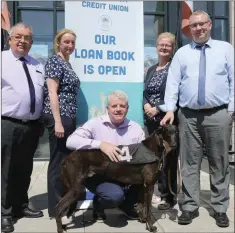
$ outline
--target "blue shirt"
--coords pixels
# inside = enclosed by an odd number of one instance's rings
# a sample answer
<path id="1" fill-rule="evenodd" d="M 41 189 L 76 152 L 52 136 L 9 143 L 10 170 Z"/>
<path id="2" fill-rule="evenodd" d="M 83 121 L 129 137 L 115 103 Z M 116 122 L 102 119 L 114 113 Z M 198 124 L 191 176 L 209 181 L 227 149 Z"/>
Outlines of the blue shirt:
<path id="1" fill-rule="evenodd" d="M 60 112 L 60 115 L 64 115 L 69 117 L 73 119 L 76 117 L 77 105 L 77 96 L 78 90 L 80 86 L 80 81 L 78 77 L 74 71 L 73 70 L 70 63 L 65 61 L 58 55 L 54 55 L 50 58 L 49 58 L 45 66 L 45 76 L 46 78 L 57 79 L 59 80 L 58 95 Z M 45 82 L 45 95 L 43 112 L 46 114 L 51 114 L 52 116 L 52 112 L 50 104 L 49 94 L 47 85 Z"/>
<path id="2" fill-rule="evenodd" d="M 184 46 L 177 51 L 173 59 L 169 69 L 166 87 L 165 98 L 166 111 L 170 111 L 174 110 L 179 97 L 179 106 L 194 109 L 211 108 L 225 104 L 228 104 L 228 111 L 234 112 L 234 49 L 232 45 L 227 42 L 209 39 L 205 52 L 206 54 L 206 75 L 205 98 L 205 105 L 201 106 L 198 103 L 198 90 L 199 70 L 200 54 L 201 50 L 195 47 L 198 45 L 194 42 Z"/>

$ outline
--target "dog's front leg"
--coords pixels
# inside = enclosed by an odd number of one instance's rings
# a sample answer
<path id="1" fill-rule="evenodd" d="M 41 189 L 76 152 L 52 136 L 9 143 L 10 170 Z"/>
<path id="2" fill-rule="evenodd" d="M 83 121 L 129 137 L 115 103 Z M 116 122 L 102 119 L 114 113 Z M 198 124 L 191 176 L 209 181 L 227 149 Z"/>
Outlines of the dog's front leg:
<path id="1" fill-rule="evenodd" d="M 144 186 L 139 192 L 138 197 L 137 208 L 137 212 L 139 217 L 139 221 L 142 223 L 145 223 L 146 221 L 146 213 L 144 209 Z"/>
<path id="2" fill-rule="evenodd" d="M 147 198 L 145 199 L 146 201 L 145 205 L 146 205 L 147 212 L 146 229 L 151 232 L 157 232 L 157 227 L 152 225 L 155 223 L 154 222 L 154 218 L 153 220 L 151 210 L 152 204 L 151 206 L 152 197 L 154 190 L 154 185 L 147 185 L 146 189 L 145 190 Z"/>

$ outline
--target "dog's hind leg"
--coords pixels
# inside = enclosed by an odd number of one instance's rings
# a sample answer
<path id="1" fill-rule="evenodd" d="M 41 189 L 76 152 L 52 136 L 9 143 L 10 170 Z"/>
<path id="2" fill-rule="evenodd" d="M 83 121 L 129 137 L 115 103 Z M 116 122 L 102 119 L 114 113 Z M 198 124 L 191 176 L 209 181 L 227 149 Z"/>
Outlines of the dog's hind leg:
<path id="1" fill-rule="evenodd" d="M 147 185 L 146 189 L 146 193 L 147 197 L 145 200 L 148 201 L 144 204 L 146 204 L 147 213 L 146 228 L 148 231 L 156 233 L 155 232 L 157 231 L 157 227 L 152 225 L 155 223 L 154 222 L 154 218 L 153 220 L 151 210 L 152 204 L 151 206 L 152 197 L 154 190 L 154 185 Z"/>
<path id="2" fill-rule="evenodd" d="M 77 203 L 77 201 L 76 201 L 71 204 L 70 205 L 67 213 L 67 217 L 69 217 L 73 215 L 76 209 Z"/>
<path id="3" fill-rule="evenodd" d="M 66 226 L 65 228 L 62 224 L 62 222 L 61 218 L 56 218 L 57 228 L 57 233 L 65 233 L 66 231 Z"/>
<path id="4" fill-rule="evenodd" d="M 61 218 L 64 212 L 68 209 L 70 205 L 77 201 L 79 198 L 83 193 L 83 185 L 76 184 L 76 187 L 70 190 L 66 194 L 59 202 L 56 206 L 56 216 Z"/>
<path id="5" fill-rule="evenodd" d="M 58 233 L 63 233 L 65 229 L 63 229 L 62 220 L 61 222 L 61 217 L 62 217 L 64 212 L 79 199 L 80 196 L 83 192 L 83 188 L 82 190 L 83 185 L 80 185 L 78 184 L 75 189 L 69 190 L 66 194 L 59 202 L 56 206 L 56 217 L 57 229 Z"/>

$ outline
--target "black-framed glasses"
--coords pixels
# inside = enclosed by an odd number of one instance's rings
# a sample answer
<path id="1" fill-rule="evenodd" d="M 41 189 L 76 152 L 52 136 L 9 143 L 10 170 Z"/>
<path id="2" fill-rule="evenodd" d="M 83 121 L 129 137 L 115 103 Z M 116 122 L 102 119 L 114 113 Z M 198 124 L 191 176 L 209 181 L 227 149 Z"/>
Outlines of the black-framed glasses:
<path id="1" fill-rule="evenodd" d="M 11 36 L 11 38 L 12 38 L 16 41 L 18 42 L 22 40 L 23 40 L 27 43 L 30 43 L 32 41 L 32 37 L 30 36 L 17 35 L 15 36 Z"/>
<path id="2" fill-rule="evenodd" d="M 188 25 L 191 27 L 189 28 L 196 29 L 197 27 L 198 26 L 203 27 L 208 26 L 206 25 L 210 22 L 208 21 L 204 21 L 206 22 L 201 22 L 195 23 Z"/>

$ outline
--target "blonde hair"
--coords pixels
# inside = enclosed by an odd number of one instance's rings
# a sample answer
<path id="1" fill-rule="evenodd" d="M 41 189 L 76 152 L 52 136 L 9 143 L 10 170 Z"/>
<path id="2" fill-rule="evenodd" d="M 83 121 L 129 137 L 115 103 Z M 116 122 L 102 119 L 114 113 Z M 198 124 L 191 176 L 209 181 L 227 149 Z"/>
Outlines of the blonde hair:
<path id="1" fill-rule="evenodd" d="M 107 105 L 109 105 L 112 98 L 115 97 L 121 100 L 124 100 L 128 106 L 128 98 L 126 94 L 122 91 L 118 90 L 112 92 L 108 95 L 107 100 Z"/>
<path id="2" fill-rule="evenodd" d="M 202 10 L 198 10 L 196 11 L 195 11 L 190 15 L 189 20 L 192 16 L 199 15 L 203 15 L 207 16 L 209 22 L 211 22 L 211 19 L 208 13 Z"/>
<path id="3" fill-rule="evenodd" d="M 160 40 L 164 38 L 168 38 L 171 42 L 172 43 L 173 53 L 176 47 L 176 42 L 175 35 L 169 32 L 164 32 L 160 34 L 159 35 L 157 39 L 156 44 L 158 44 Z"/>
<path id="4" fill-rule="evenodd" d="M 62 29 L 58 31 L 54 40 L 53 47 L 54 45 L 54 52 L 57 53 L 59 52 L 59 46 L 61 39 L 63 36 L 64 35 L 68 33 L 71 34 L 76 37 L 76 35 L 72 30 L 68 29 Z"/>

